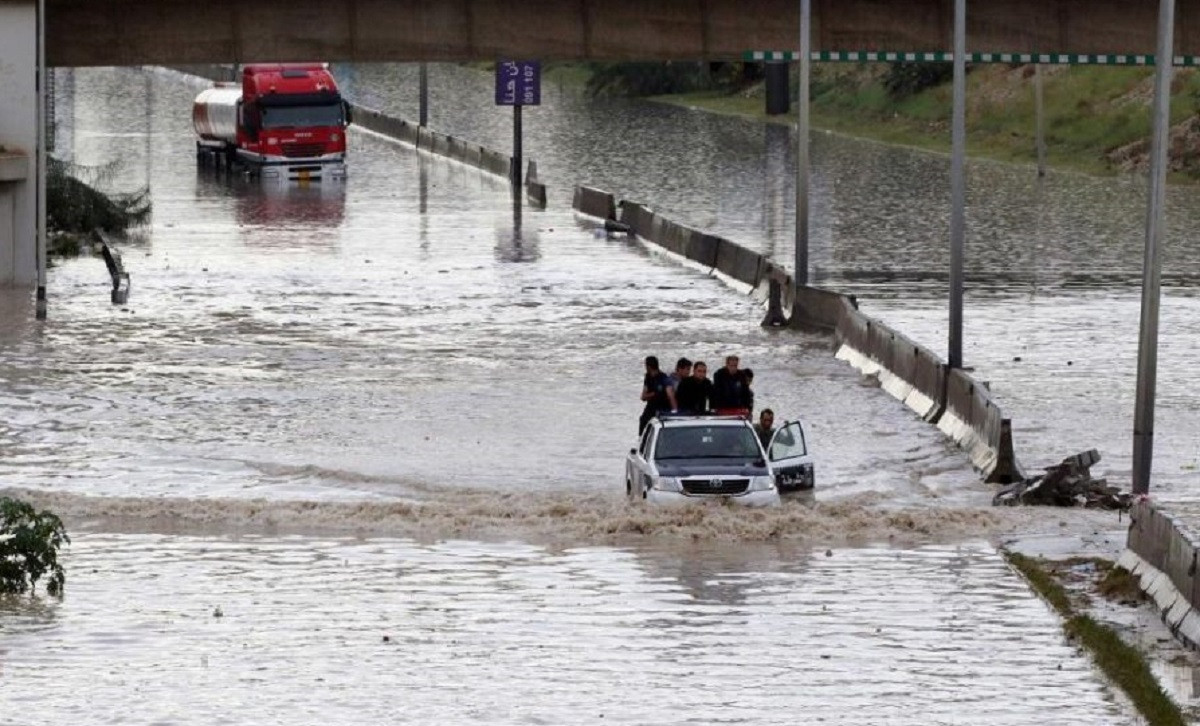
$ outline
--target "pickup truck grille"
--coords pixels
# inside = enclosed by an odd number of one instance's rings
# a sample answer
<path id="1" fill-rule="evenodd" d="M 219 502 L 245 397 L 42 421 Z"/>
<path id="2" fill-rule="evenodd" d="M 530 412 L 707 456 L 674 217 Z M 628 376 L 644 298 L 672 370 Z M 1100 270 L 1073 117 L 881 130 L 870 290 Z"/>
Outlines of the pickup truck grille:
<path id="1" fill-rule="evenodd" d="M 323 144 L 319 143 L 291 143 L 282 145 L 283 156 L 289 158 L 306 158 L 320 156 L 323 151 Z"/>
<path id="2" fill-rule="evenodd" d="M 682 479 L 681 484 L 684 492 L 688 494 L 705 495 L 727 495 L 744 493 L 748 489 L 749 479 L 738 479 L 698 478 L 696 479 Z"/>

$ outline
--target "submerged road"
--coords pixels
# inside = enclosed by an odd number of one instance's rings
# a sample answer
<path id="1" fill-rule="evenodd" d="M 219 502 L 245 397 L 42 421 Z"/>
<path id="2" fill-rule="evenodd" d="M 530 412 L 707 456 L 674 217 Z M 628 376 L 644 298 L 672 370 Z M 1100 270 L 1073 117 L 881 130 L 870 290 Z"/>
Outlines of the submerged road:
<path id="1" fill-rule="evenodd" d="M 562 205 L 563 175 L 546 212 L 513 206 L 505 183 L 364 133 L 351 134 L 351 177 L 343 187 L 268 189 L 196 171 L 187 109 L 201 82 L 166 71 L 96 68 L 59 79 L 59 147 L 78 164 L 118 163 L 109 182 L 119 190 L 149 186 L 155 207 L 150 228 L 123 248 L 134 286 L 129 306 L 109 306 L 104 266 L 95 257 L 63 261 L 51 271 L 51 321 L 39 326 L 23 294 L 0 301 L 0 491 L 18 492 L 64 514 L 74 535 L 63 602 L 0 602 L 0 723 L 59 723 L 72 716 L 94 723 L 411 722 L 763 723 L 920 724 L 1132 724 L 1138 721 L 1086 658 L 1063 639 L 1058 619 L 1001 560 L 994 539 L 1013 532 L 1085 535 L 1122 525 L 1107 515 L 990 509 L 991 491 L 938 433 L 833 357 L 829 338 L 761 329 L 753 301 L 624 239 L 608 239 Z M 655 513 L 622 501 L 621 459 L 633 440 L 643 354 L 716 360 L 731 351 L 756 370 L 757 402 L 807 421 L 818 460 L 818 492 L 769 513 L 710 508 Z"/>

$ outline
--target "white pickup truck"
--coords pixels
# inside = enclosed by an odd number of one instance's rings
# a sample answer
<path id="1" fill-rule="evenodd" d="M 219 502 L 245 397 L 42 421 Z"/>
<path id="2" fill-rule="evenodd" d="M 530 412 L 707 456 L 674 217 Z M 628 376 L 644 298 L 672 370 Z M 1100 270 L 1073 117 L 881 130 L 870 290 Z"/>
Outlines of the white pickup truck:
<path id="1" fill-rule="evenodd" d="M 814 481 L 814 464 L 807 448 L 803 426 L 799 421 L 788 422 L 777 429 L 765 451 L 754 429 L 747 420 L 739 416 L 700 415 L 696 416 L 661 416 L 648 422 L 637 447 L 630 449 L 626 464 L 626 493 L 629 498 L 661 504 L 717 499 L 750 506 L 774 506 L 780 504 L 780 491 L 812 488 Z"/>

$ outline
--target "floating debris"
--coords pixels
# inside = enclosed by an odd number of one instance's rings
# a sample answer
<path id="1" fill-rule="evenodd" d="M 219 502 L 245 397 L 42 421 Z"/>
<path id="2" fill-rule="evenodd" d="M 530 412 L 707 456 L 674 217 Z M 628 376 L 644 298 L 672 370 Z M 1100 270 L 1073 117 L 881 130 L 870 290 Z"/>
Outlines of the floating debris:
<path id="1" fill-rule="evenodd" d="M 1066 458 L 1059 464 L 1044 469 L 1046 473 L 1004 486 L 993 498 L 993 506 L 1044 505 L 1120 510 L 1128 509 L 1132 501 L 1132 493 L 1121 493 L 1118 487 L 1109 487 L 1105 479 L 1092 479 L 1089 468 L 1101 459 L 1099 452 L 1093 449 Z"/>

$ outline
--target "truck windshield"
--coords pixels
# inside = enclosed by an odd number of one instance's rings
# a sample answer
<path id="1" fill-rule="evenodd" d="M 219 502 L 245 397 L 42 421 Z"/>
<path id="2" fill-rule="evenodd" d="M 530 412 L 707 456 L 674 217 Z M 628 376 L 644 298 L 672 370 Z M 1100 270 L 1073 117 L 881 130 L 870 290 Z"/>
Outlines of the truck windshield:
<path id="1" fill-rule="evenodd" d="M 749 427 L 739 426 L 690 426 L 684 427 L 663 428 L 660 433 L 655 451 L 655 460 L 685 459 L 732 459 L 752 461 L 763 457 L 756 435 Z"/>
<path id="2" fill-rule="evenodd" d="M 266 106 L 261 109 L 262 128 L 303 127 L 344 126 L 343 108 L 340 103 L 332 104 L 305 106 Z"/>

